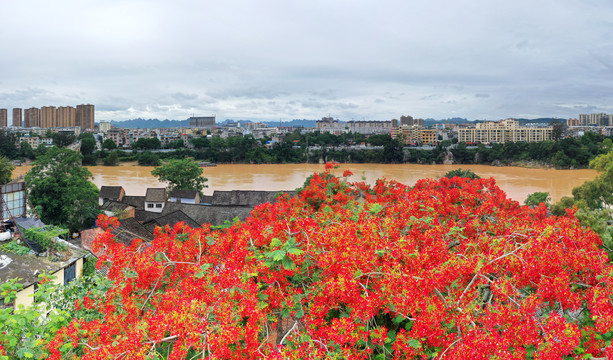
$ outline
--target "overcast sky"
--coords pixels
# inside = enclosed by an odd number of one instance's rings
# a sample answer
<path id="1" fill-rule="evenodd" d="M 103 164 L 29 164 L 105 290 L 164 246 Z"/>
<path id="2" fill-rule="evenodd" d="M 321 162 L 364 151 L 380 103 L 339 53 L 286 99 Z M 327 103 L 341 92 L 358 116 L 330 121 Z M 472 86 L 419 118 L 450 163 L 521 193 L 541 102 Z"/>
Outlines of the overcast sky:
<path id="1" fill-rule="evenodd" d="M 501 0 L 382 0 L 372 1 L 318 0 L 128 1 L 0 0 L 0 108 L 78 105 L 87 102 L 95 105 L 96 121 L 141 118 L 178 119 L 216 114 L 217 120 L 234 119 L 272 120 L 315 119 L 330 115 L 341 120 L 387 120 L 404 115 L 440 119 L 454 117 L 495 120 L 510 117 L 576 117 L 581 113 L 601 112 L 613 113 L 613 3 L 609 0 Z"/>

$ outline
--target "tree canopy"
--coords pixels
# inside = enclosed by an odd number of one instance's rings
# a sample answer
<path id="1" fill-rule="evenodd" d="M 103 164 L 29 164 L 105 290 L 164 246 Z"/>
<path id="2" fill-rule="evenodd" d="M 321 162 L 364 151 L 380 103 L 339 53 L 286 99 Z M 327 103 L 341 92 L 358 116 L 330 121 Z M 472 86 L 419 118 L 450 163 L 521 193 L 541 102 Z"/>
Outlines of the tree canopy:
<path id="1" fill-rule="evenodd" d="M 15 167 L 11 161 L 6 157 L 2 156 L 0 156 L 0 185 L 5 184 L 11 181 L 12 177 L 12 171 L 13 171 Z"/>
<path id="2" fill-rule="evenodd" d="M 82 155 L 67 148 L 51 147 L 45 154 L 38 157 L 32 169 L 27 173 L 25 178 L 27 186 L 29 199 L 36 208 L 41 209 L 39 215 L 46 224 L 58 225 L 68 227 L 71 231 L 80 230 L 93 224 L 98 214 L 98 189 L 93 183 L 89 181 L 92 175 L 87 168 L 81 166 Z"/>
<path id="3" fill-rule="evenodd" d="M 470 169 L 466 169 L 464 170 L 460 168 L 459 168 L 447 172 L 443 177 L 448 178 L 458 177 L 463 178 L 476 179 L 480 179 L 480 177 Z"/>
<path id="4" fill-rule="evenodd" d="M 546 207 L 549 207 L 550 205 L 551 198 L 549 193 L 547 192 L 535 192 L 531 194 L 529 194 L 524 203 L 525 205 L 530 206 L 538 206 L 542 203 L 544 203 Z"/>
<path id="5" fill-rule="evenodd" d="M 452 359 L 529 358 L 560 359 L 567 356 L 592 357 L 613 356 L 610 344 L 613 321 L 613 271 L 596 233 L 582 228 L 572 214 L 567 217 L 548 217 L 544 205 L 532 210 L 506 198 L 493 179 L 446 178 L 420 181 L 412 188 L 393 181 L 379 181 L 372 187 L 331 176 L 329 166 L 324 174 L 315 174 L 297 197 L 279 197 L 276 203 L 259 205 L 247 220 L 222 231 L 213 231 L 206 225 L 195 230 L 182 224 L 156 229 L 154 241 L 146 246 L 137 239 L 128 247 L 115 240 L 110 230 L 117 226 L 116 219 L 100 216 L 99 225 L 108 230 L 95 241 L 94 250 L 106 249 L 97 266 L 108 266 L 112 287 L 102 295 L 88 295 L 74 305 L 92 314 L 88 319 L 74 318 L 69 326 L 61 328 L 47 347 L 50 359 L 59 359 L 63 356 L 90 359 L 122 357 L 137 359 L 166 358 L 170 359 L 197 358 L 251 359 L 256 358 L 346 358 L 350 359 L 389 358 L 447 358 Z"/>
<path id="6" fill-rule="evenodd" d="M 102 144 L 102 148 L 106 149 L 111 150 L 115 149 L 117 146 L 113 140 L 113 139 L 108 138 L 104 140 Z"/>
<path id="7" fill-rule="evenodd" d="M 572 190 L 573 197 L 564 197 L 556 204 L 552 208 L 552 212 L 557 215 L 563 215 L 570 209 L 575 208 L 574 213 L 583 226 L 589 227 L 598 233 L 603 241 L 605 249 L 609 252 L 609 256 L 613 259 L 613 226 L 611 226 L 611 220 L 613 216 L 613 150 L 606 154 L 600 155 L 593 159 L 590 163 L 590 167 L 596 170 L 601 174 L 594 179 L 586 182 Z"/>
<path id="8" fill-rule="evenodd" d="M 196 190 L 200 192 L 207 187 L 206 183 L 207 179 L 202 176 L 203 170 L 196 161 L 189 159 L 172 159 L 160 166 L 155 168 L 151 171 L 151 175 L 157 176 L 160 182 L 169 182 L 168 191 L 171 192 L 174 190 Z"/>

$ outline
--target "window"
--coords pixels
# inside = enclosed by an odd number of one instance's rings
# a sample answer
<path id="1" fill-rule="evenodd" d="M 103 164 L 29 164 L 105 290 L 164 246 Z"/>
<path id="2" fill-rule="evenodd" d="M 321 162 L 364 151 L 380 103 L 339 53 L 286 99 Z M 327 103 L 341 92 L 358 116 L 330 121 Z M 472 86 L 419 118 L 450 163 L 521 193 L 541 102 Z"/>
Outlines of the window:
<path id="1" fill-rule="evenodd" d="M 154 206 L 154 204 L 147 204 L 147 208 L 153 208 Z"/>
<path id="2" fill-rule="evenodd" d="M 156 208 L 162 208 L 162 204 L 156 204 Z"/>

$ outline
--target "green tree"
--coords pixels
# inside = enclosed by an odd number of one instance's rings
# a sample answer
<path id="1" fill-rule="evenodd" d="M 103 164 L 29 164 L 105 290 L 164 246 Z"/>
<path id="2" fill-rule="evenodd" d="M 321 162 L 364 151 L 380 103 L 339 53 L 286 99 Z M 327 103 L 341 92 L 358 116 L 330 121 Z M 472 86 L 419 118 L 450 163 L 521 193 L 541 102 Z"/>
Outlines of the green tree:
<path id="1" fill-rule="evenodd" d="M 526 206 L 539 206 L 541 202 L 542 203 L 546 203 L 545 204 L 549 209 L 550 205 L 550 200 L 551 202 L 550 194 L 547 192 L 535 192 L 533 193 L 528 195 L 528 196 L 524 202 Z"/>
<path id="2" fill-rule="evenodd" d="M 36 157 L 35 151 L 29 143 L 25 141 L 24 141 L 19 144 L 19 156 L 20 156 L 31 159 L 35 159 Z"/>
<path id="3" fill-rule="evenodd" d="M 600 172 L 599 176 L 592 180 L 572 189 L 573 197 L 565 197 L 552 207 L 552 212 L 556 215 L 564 215 L 566 209 L 576 207 L 575 217 L 580 220 L 581 225 L 585 227 L 589 227 L 598 233 L 603 242 L 603 246 L 609 254 L 609 258 L 613 261 L 613 227 L 611 226 L 613 198 L 613 150 L 608 153 L 601 155 L 593 159 L 590 163 L 590 167 Z"/>
<path id="4" fill-rule="evenodd" d="M 4 129 L 0 129 L 0 156 L 5 156 L 9 158 L 14 158 L 17 154 L 17 147 L 14 145 L 18 138 L 16 134 L 11 133 Z"/>
<path id="5" fill-rule="evenodd" d="M 151 172 L 152 175 L 157 177 L 160 182 L 169 182 L 168 188 L 169 192 L 176 190 L 196 190 L 200 192 L 207 187 L 206 182 L 209 180 L 202 176 L 203 170 L 196 161 L 189 159 L 173 159 L 158 167 L 154 168 Z"/>
<path id="6" fill-rule="evenodd" d="M 108 138 L 103 141 L 102 146 L 105 149 L 112 150 L 116 148 L 117 146 L 115 142 L 112 139 Z"/>
<path id="7" fill-rule="evenodd" d="M 76 136 L 72 133 L 67 133 L 63 132 L 61 133 L 52 133 L 50 137 L 53 139 L 53 144 L 58 147 L 65 147 L 75 142 Z"/>
<path id="8" fill-rule="evenodd" d="M 159 157 L 155 154 L 150 151 L 144 151 L 138 155 L 138 164 L 142 166 L 160 166 L 161 164 Z"/>
<path id="9" fill-rule="evenodd" d="M 161 141 L 156 137 L 152 137 L 154 138 L 139 138 L 136 142 L 132 143 L 132 147 L 134 148 L 141 149 L 157 149 L 161 148 Z"/>
<path id="10" fill-rule="evenodd" d="M 52 147 L 43 155 L 37 158 L 32 169 L 27 174 L 25 178 L 29 197 L 33 205 L 41 209 L 39 215 L 44 223 L 66 227 L 73 231 L 79 231 L 93 224 L 99 212 L 98 207 L 98 189 L 90 180 L 92 175 L 87 168 L 81 166 L 82 155 L 67 148 Z"/>
<path id="11" fill-rule="evenodd" d="M 0 157 L 0 185 L 5 184 L 11 181 L 12 177 L 12 171 L 13 171 L 15 167 L 12 163 L 7 157 L 1 156 Z"/>
<path id="12" fill-rule="evenodd" d="M 103 164 L 106 166 L 117 166 L 119 163 L 119 155 L 117 151 L 112 151 L 114 152 L 110 152 L 103 160 Z"/>
<path id="13" fill-rule="evenodd" d="M 457 177 L 475 179 L 480 179 L 480 177 L 472 171 L 468 169 L 464 170 L 460 168 L 457 169 L 453 170 L 452 170 L 443 175 L 444 178 L 450 178 Z"/>
<path id="14" fill-rule="evenodd" d="M 80 149 L 81 154 L 85 156 L 87 155 L 91 155 L 96 149 L 96 141 L 92 134 L 86 134 L 90 136 L 83 136 L 81 140 L 81 144 Z"/>
<path id="15" fill-rule="evenodd" d="M 185 147 L 185 143 L 183 139 L 179 139 L 169 144 L 168 148 L 175 149 L 181 149 Z"/>

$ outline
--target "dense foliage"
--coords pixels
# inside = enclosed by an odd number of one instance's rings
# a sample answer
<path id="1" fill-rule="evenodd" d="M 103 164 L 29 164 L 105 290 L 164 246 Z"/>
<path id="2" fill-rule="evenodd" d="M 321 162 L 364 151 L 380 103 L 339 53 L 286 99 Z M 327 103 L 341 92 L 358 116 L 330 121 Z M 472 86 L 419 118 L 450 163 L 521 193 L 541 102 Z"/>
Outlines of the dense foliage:
<path id="1" fill-rule="evenodd" d="M 15 299 L 16 292 L 23 288 L 22 284 L 15 279 L 0 285 L 0 298 L 7 307 L 0 307 L 0 360 L 33 359 L 47 359 L 48 352 L 44 345 L 52 340 L 59 329 L 68 326 L 73 318 L 81 318 L 91 320 L 99 316 L 99 313 L 84 309 L 75 307 L 76 301 L 80 301 L 86 296 L 103 296 L 110 286 L 110 282 L 106 279 L 93 274 L 86 275 L 84 270 L 84 276 L 73 281 L 67 286 L 62 285 L 51 281 L 55 278 L 46 274 L 39 275 L 39 284 L 37 290 L 34 294 L 35 305 L 24 307 L 22 303 L 15 310 L 12 303 Z M 90 262 L 86 261 L 86 265 Z"/>
<path id="2" fill-rule="evenodd" d="M 3 156 L 0 156 L 0 185 L 6 184 L 7 183 L 11 181 L 12 177 L 12 171 L 13 171 L 15 167 L 11 161 L 7 158 Z"/>
<path id="3" fill-rule="evenodd" d="M 98 188 L 90 181 L 92 175 L 87 168 L 81 166 L 82 155 L 67 148 L 52 147 L 43 155 L 38 157 L 33 167 L 25 176 L 28 192 L 28 198 L 39 211 L 38 214 L 44 223 L 66 227 L 73 231 L 79 231 L 93 224 L 98 214 Z"/>
<path id="4" fill-rule="evenodd" d="M 99 225 L 108 230 L 95 241 L 95 249 L 105 251 L 97 266 L 109 266 L 110 289 L 103 294 L 89 294 L 75 303 L 75 308 L 89 313 L 88 317 L 75 317 L 46 347 L 50 359 L 70 358 L 97 359 L 120 358 L 140 359 L 321 358 L 383 359 L 388 358 L 508 359 L 613 356 L 610 344 L 613 325 L 613 273 L 596 233 L 582 228 L 574 217 L 547 217 L 544 205 L 533 210 L 507 199 L 492 179 L 445 178 L 419 181 L 413 188 L 391 181 L 379 181 L 374 187 L 346 181 L 351 172 L 345 172 L 342 179 L 331 175 L 329 166 L 325 173 L 314 175 L 298 196 L 259 206 L 246 221 L 221 231 L 211 231 L 207 225 L 195 230 L 181 224 L 156 230 L 155 239 L 150 245 L 137 240 L 129 247 L 115 240 L 110 230 L 117 225 L 117 219 L 100 216 Z"/>
<path id="5" fill-rule="evenodd" d="M 450 140 L 446 140 L 428 149 L 409 147 L 403 147 L 401 143 L 387 135 L 373 135 L 366 137 L 361 134 L 343 134 L 338 136 L 328 133 L 317 133 L 302 134 L 295 132 L 287 135 L 281 142 L 264 147 L 261 143 L 269 139 L 257 140 L 250 136 L 222 138 L 199 138 L 191 140 L 195 149 L 187 151 L 189 156 L 218 163 L 246 162 L 251 163 L 271 163 L 336 161 L 354 163 L 421 163 L 425 164 L 442 163 L 446 160 L 452 159 L 456 164 L 499 164 L 506 165 L 517 163 L 535 162 L 536 164 L 553 166 L 557 168 L 578 168 L 587 167 L 590 160 L 596 156 L 607 152 L 612 139 L 590 132 L 579 138 L 563 138 L 558 141 L 549 141 L 529 143 L 525 142 L 512 142 L 488 145 L 481 144 L 469 146 L 465 143 Z M 368 147 L 350 147 L 361 144 Z"/>
<path id="6" fill-rule="evenodd" d="M 200 192 L 208 185 L 204 184 L 209 180 L 202 176 L 203 170 L 196 161 L 189 159 L 176 159 L 174 160 L 170 160 L 161 166 L 154 168 L 151 172 L 152 175 L 157 177 L 160 182 L 168 182 L 168 192 L 170 193 L 175 190 L 195 190 Z"/>
<path id="7" fill-rule="evenodd" d="M 598 156 L 590 162 L 590 167 L 598 171 L 599 175 L 595 179 L 588 181 L 572 190 L 572 196 L 568 197 L 564 197 L 552 207 L 553 214 L 560 215 L 567 211 L 567 209 L 575 208 L 575 215 L 580 221 L 582 226 L 589 227 L 598 233 L 604 243 L 604 247 L 608 252 L 611 259 L 613 260 L 613 150 L 605 154 Z"/>
<path id="8" fill-rule="evenodd" d="M 339 135 L 318 132 L 302 133 L 298 130 L 280 137 L 276 143 L 271 137 L 256 139 L 251 135 L 223 137 L 199 137 L 189 140 L 189 145 L 179 139 L 163 147 L 158 138 L 140 138 L 132 144 L 132 153 L 118 152 L 118 158 L 106 159 L 107 164 L 114 164 L 118 161 L 138 161 L 144 165 L 153 159 L 136 150 L 175 149 L 171 152 L 155 153 L 161 159 L 182 159 L 186 157 L 217 163 L 314 163 L 335 161 L 346 163 L 405 163 L 438 164 L 451 160 L 456 164 L 486 164 L 505 165 L 529 163 L 560 168 L 583 168 L 588 166 L 590 160 L 599 155 L 606 153 L 613 142 L 610 138 L 589 131 L 578 138 L 564 138 L 564 129 L 560 128 L 555 141 L 531 142 L 510 142 L 490 145 L 458 143 L 457 138 L 442 141 L 437 145 L 426 148 L 408 147 L 388 134 L 366 136 L 358 133 L 346 133 Z M 26 143 L 21 144 L 19 149 L 13 144 L 18 135 L 0 130 L 0 154 L 12 158 L 34 158 L 44 152 L 44 147 L 34 150 Z M 92 134 L 85 133 L 80 135 L 84 165 L 95 165 L 99 159 L 103 160 L 108 157 L 107 151 L 115 148 L 116 144 L 110 139 L 104 140 L 101 151 L 95 151 L 95 141 Z M 66 144 L 75 140 L 68 135 L 49 133 L 55 144 Z"/>
<path id="9" fill-rule="evenodd" d="M 443 177 L 449 178 L 458 177 L 473 179 L 479 179 L 480 177 L 470 169 L 465 169 L 457 168 L 459 169 L 452 170 L 447 172 Z"/>
<path id="10" fill-rule="evenodd" d="M 530 206 L 538 206 L 542 203 L 546 205 L 545 206 L 549 208 L 551 199 L 550 194 L 547 192 L 536 192 L 529 194 L 525 201 L 524 202 L 525 205 Z"/>

